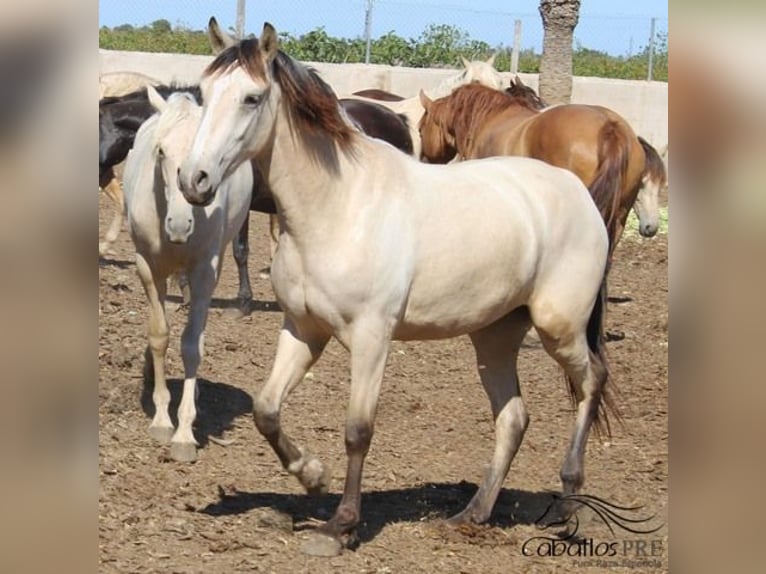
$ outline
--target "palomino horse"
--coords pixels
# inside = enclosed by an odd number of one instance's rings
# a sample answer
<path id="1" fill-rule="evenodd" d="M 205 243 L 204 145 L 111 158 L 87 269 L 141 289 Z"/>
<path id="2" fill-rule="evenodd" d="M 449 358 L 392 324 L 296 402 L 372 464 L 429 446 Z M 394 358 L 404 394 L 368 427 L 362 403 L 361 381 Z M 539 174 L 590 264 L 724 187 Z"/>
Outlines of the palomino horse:
<path id="1" fill-rule="evenodd" d="M 197 372 L 203 349 L 203 333 L 212 296 L 219 277 L 225 247 L 239 231 L 248 213 L 253 182 L 250 165 L 241 165 L 221 186 L 214 200 L 207 207 L 192 207 L 183 197 L 177 186 L 177 171 L 181 161 L 187 156 L 201 116 L 201 108 L 188 93 L 173 93 L 166 102 L 153 88 L 148 87 L 148 99 L 160 113 L 145 122 L 136 135 L 135 146 L 127 159 L 124 174 L 125 197 L 130 233 L 136 248 L 136 268 L 149 302 L 149 344 L 146 355 L 145 377 L 155 379 L 153 396 L 155 412 L 149 431 L 152 437 L 170 445 L 170 456 L 177 461 L 193 461 L 196 457 L 196 442 L 191 429 L 196 413 L 195 401 Z M 178 427 L 175 432 L 168 411 L 170 397 L 165 378 L 165 356 L 169 339 L 169 330 L 164 308 L 167 277 L 178 272 L 184 273 L 190 282 L 191 299 L 188 320 L 181 339 L 181 350 L 185 374 L 183 393 L 178 412 Z"/>
<path id="2" fill-rule="evenodd" d="M 107 193 L 115 189 L 120 190 L 119 183 L 113 176 L 113 167 L 124 160 L 133 146 L 137 131 L 156 111 L 149 99 L 147 89 L 143 89 L 120 97 L 105 98 L 99 102 L 99 172 L 100 182 L 109 182 L 105 188 L 105 183 L 99 183 Z M 246 219 L 239 234 L 232 244 L 232 250 L 239 274 L 239 288 L 237 298 L 238 308 L 246 314 L 252 300 L 252 293 L 247 264 L 249 249 L 249 220 Z M 276 212 L 273 199 L 259 174 L 254 173 L 254 184 L 251 200 L 250 210 L 272 214 Z M 122 208 L 116 211 L 113 220 L 99 248 L 102 255 L 107 253 L 112 242 L 117 238 L 122 222 Z M 172 93 L 181 92 L 189 93 L 200 104 L 201 96 L 198 86 L 189 86 L 159 85 L 154 88 L 165 99 Z M 122 195 L 121 190 L 117 201 L 122 206 Z"/>
<path id="3" fill-rule="evenodd" d="M 653 237 L 659 229 L 659 196 L 661 191 L 666 191 L 668 186 L 667 170 L 659 152 L 642 137 L 638 135 L 638 139 L 641 144 L 645 154 L 645 166 L 641 181 L 641 187 L 634 203 L 633 210 L 639 220 L 639 234 L 644 237 Z"/>
<path id="4" fill-rule="evenodd" d="M 645 154 L 645 165 L 641 180 L 641 186 L 632 208 L 639 221 L 639 233 L 644 237 L 652 237 L 657 233 L 659 226 L 659 197 L 660 191 L 667 188 L 667 172 L 660 153 L 642 137 L 637 136 Z M 511 96 L 523 102 L 530 108 L 540 110 L 549 107 L 539 96 L 534 89 L 524 84 L 517 75 L 510 83 L 510 87 L 505 90 Z"/>
<path id="5" fill-rule="evenodd" d="M 461 72 L 454 76 L 446 78 L 434 88 L 426 91 L 433 99 L 448 95 L 457 87 L 468 84 L 479 84 L 501 91 L 503 83 L 501 75 L 493 66 L 496 54 L 493 54 L 486 62 L 476 61 L 469 61 L 461 57 L 461 62 L 464 68 Z M 374 98 L 366 98 L 367 102 L 371 99 L 387 107 L 396 113 L 405 115 L 409 123 L 415 156 L 420 158 L 421 152 L 421 138 L 417 126 L 424 112 L 421 100 L 418 96 L 396 101 Z"/>
<path id="6" fill-rule="evenodd" d="M 278 50 L 277 32 L 267 22 L 260 39 L 248 39 L 221 52 L 205 71 L 201 83 L 205 110 L 190 155 L 179 171 L 179 183 L 188 202 L 204 206 L 214 199 L 218 187 L 243 163 L 253 158 L 267 178 L 277 203 L 281 234 L 272 269 L 272 286 L 285 315 L 272 372 L 254 402 L 254 421 L 284 466 L 310 492 L 326 492 L 331 473 L 319 460 L 293 442 L 280 426 L 280 406 L 334 337 L 351 352 L 351 381 L 345 440 L 348 462 L 343 497 L 333 517 L 307 542 L 304 551 L 317 554 L 341 552 L 342 542 L 352 543 L 360 517 L 362 467 L 372 439 L 375 414 L 391 340 L 437 339 L 469 334 L 476 350 L 479 375 L 490 400 L 496 427 L 496 448 L 482 485 L 463 512 L 451 519 L 455 522 L 486 522 L 529 422 L 516 371 L 517 352 L 527 331 L 534 324 L 546 351 L 564 368 L 573 400 L 578 403 L 575 428 L 560 472 L 565 493 L 574 493 L 584 484 L 583 455 L 591 423 L 604 420 L 604 405 L 613 406 L 602 334 L 608 240 L 601 218 L 584 185 L 570 172 L 527 158 L 497 158 L 438 166 L 425 164 L 357 131 L 344 117 L 332 89 L 314 72 Z"/>
<path id="7" fill-rule="evenodd" d="M 525 104 L 525 100 L 514 98 L 504 92 L 473 84 L 460 87 L 446 97 L 433 101 L 421 91 L 421 100 L 426 111 L 419 125 L 422 141 L 422 156 L 430 162 L 439 163 L 448 161 L 458 154 L 464 159 L 471 159 L 507 155 L 531 157 L 573 171 L 588 188 L 606 224 L 610 241 L 610 258 L 622 234 L 629 211 L 635 201 L 644 168 L 644 151 L 632 129 L 624 119 L 614 112 L 601 106 L 565 105 L 550 107 L 541 112 Z"/>

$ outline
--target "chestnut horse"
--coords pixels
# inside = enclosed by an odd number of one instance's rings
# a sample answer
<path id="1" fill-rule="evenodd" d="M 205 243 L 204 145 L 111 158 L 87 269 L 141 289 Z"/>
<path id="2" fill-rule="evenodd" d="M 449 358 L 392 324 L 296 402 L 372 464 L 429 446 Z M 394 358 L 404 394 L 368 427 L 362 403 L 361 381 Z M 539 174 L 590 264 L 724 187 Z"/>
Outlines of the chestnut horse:
<path id="1" fill-rule="evenodd" d="M 628 214 L 636 199 L 645 165 L 644 150 L 629 124 L 618 114 L 604 107 L 587 105 L 561 105 L 539 111 L 520 98 L 477 84 L 469 84 L 457 88 L 450 95 L 433 101 L 421 91 L 421 101 L 426 111 L 419 124 L 422 146 L 421 157 L 433 163 L 447 163 L 458 153 L 463 160 L 506 155 L 532 157 L 574 172 L 588 188 L 606 224 L 610 243 L 610 259 L 623 231 Z"/>

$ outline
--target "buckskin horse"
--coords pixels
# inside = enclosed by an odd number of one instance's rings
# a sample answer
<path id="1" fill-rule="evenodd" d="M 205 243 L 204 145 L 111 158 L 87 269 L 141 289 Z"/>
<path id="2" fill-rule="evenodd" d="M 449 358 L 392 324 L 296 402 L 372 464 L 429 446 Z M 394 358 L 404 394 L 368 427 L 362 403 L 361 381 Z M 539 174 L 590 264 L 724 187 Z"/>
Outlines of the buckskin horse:
<path id="1" fill-rule="evenodd" d="M 479 375 L 490 400 L 496 431 L 494 454 L 479 490 L 453 522 L 486 522 L 529 422 L 515 371 L 519 347 L 530 326 L 536 327 L 545 350 L 563 367 L 577 410 L 575 428 L 560 472 L 565 493 L 575 493 L 584 483 L 583 458 L 591 424 L 605 421 L 605 406 L 614 408 L 603 337 L 608 239 L 601 217 L 583 183 L 570 172 L 529 158 L 503 157 L 438 166 L 422 163 L 375 139 L 364 137 L 345 117 L 331 88 L 315 73 L 279 50 L 276 30 L 266 22 L 260 39 L 247 39 L 222 51 L 206 70 L 201 81 L 205 109 L 190 154 L 179 170 L 179 184 L 187 200 L 195 205 L 209 205 L 221 183 L 242 164 L 253 159 L 267 178 L 277 204 L 282 233 L 272 266 L 272 287 L 285 314 L 271 375 L 254 400 L 254 422 L 283 465 L 310 492 L 325 492 L 329 485 L 329 468 L 286 435 L 279 420 L 282 403 L 320 356 L 332 336 L 351 352 L 351 381 L 345 440 L 348 463 L 342 499 L 333 516 L 319 527 L 303 548 L 310 554 L 336 554 L 353 541 L 361 516 L 361 481 L 364 462 L 372 440 L 376 408 L 391 340 L 437 339 L 469 334 L 476 350 Z"/>

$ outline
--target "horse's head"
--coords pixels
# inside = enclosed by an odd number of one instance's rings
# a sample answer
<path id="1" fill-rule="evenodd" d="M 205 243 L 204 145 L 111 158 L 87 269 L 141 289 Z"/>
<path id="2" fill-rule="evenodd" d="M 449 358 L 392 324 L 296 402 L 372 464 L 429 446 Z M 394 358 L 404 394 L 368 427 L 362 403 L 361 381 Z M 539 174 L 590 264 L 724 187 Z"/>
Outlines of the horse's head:
<path id="1" fill-rule="evenodd" d="M 420 99 L 424 112 L 419 122 L 418 127 L 421 138 L 421 159 L 432 163 L 445 164 L 454 158 L 457 152 L 455 145 L 455 138 L 446 119 L 447 97 L 433 101 L 421 90 Z"/>
<path id="2" fill-rule="evenodd" d="M 255 157 L 270 141 L 279 106 L 280 88 L 274 77 L 273 63 L 278 53 L 278 41 L 276 31 L 268 22 L 264 26 L 261 39 L 248 39 L 225 48 L 206 69 L 200 85 L 204 103 L 202 118 L 192 145 L 191 153 L 178 172 L 178 182 L 186 198 L 191 204 L 204 205 L 212 201 L 218 185 L 246 160 Z"/>
<path id="3" fill-rule="evenodd" d="M 534 110 L 541 110 L 547 107 L 545 103 L 538 95 L 533 88 L 525 85 L 520 78 L 516 74 L 515 79 L 511 79 L 510 86 L 505 91 L 518 102 Z"/>
<path id="4" fill-rule="evenodd" d="M 659 228 L 659 196 L 661 191 L 665 191 L 668 185 L 667 172 L 662 158 L 655 148 L 639 135 L 639 141 L 644 149 L 645 157 L 645 167 L 641 182 L 641 187 L 636 198 L 633 209 L 639 221 L 639 235 L 649 238 L 655 236 Z"/>
<path id="5" fill-rule="evenodd" d="M 469 61 L 461 56 L 461 61 L 464 67 L 462 83 L 466 84 L 471 83 L 477 83 L 500 90 L 502 90 L 502 77 L 498 71 L 494 68 L 495 53 L 485 61 Z"/>
<path id="6" fill-rule="evenodd" d="M 180 92 L 172 93 L 166 101 L 154 88 L 148 87 L 147 92 L 149 101 L 154 109 L 159 113 L 154 132 L 153 151 L 157 168 L 161 173 L 167 210 L 164 223 L 164 227 L 167 238 L 171 243 L 186 243 L 193 232 L 195 218 L 194 207 L 186 201 L 178 186 L 177 174 L 180 166 L 191 150 L 191 144 L 201 116 L 201 109 L 190 94 Z"/>

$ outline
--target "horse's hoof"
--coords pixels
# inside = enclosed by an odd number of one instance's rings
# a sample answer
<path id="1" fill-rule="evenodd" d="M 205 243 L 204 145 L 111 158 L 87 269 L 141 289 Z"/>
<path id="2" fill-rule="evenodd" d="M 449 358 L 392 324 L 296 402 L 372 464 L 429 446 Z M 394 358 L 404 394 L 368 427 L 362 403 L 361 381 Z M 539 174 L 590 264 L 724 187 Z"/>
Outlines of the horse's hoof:
<path id="1" fill-rule="evenodd" d="M 170 450 L 170 457 L 174 460 L 178 462 L 188 463 L 195 462 L 197 458 L 197 446 L 193 443 L 171 443 Z"/>
<path id="2" fill-rule="evenodd" d="M 299 478 L 301 483 L 309 495 L 317 495 L 326 494 L 329 490 L 331 479 L 331 473 L 329 467 L 325 466 L 319 459 L 311 457 L 304 465 L 301 470 Z"/>
<path id="3" fill-rule="evenodd" d="M 331 536 L 315 532 L 309 535 L 302 547 L 302 552 L 307 555 L 323 557 L 334 557 L 342 554 L 343 546 L 339 540 Z"/>
<path id="4" fill-rule="evenodd" d="M 110 243 L 103 242 L 99 244 L 99 255 L 103 257 L 116 255 L 116 252 L 112 248 Z"/>
<path id="5" fill-rule="evenodd" d="M 242 308 L 238 307 L 231 307 L 224 310 L 224 315 L 228 318 L 233 320 L 237 320 L 242 318 L 246 315 Z"/>
<path id="6" fill-rule="evenodd" d="M 170 443 L 173 435 L 174 431 L 173 427 L 149 426 L 149 435 L 155 440 L 161 444 L 165 445 Z"/>

